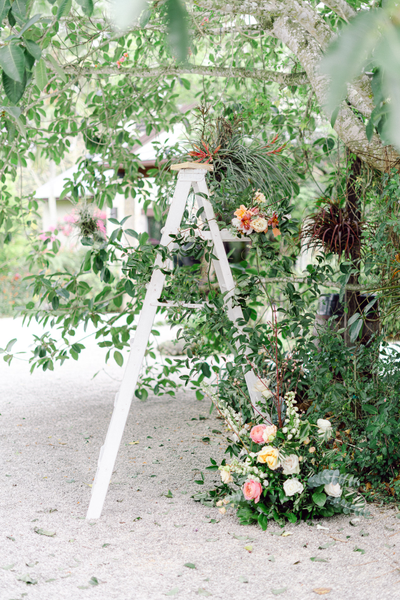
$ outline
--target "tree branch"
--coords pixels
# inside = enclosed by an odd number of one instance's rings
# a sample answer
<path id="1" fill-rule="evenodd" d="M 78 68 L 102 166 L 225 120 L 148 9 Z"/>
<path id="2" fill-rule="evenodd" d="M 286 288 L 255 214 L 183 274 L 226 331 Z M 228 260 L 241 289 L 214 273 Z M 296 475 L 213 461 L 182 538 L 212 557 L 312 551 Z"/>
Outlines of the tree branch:
<path id="1" fill-rule="evenodd" d="M 344 0 L 322 0 L 323 4 L 324 4 L 333 10 L 337 15 L 343 19 L 348 22 L 356 15 L 356 11 Z"/>
<path id="2" fill-rule="evenodd" d="M 287 86 L 308 84 L 308 80 L 305 72 L 291 73 L 263 70 L 260 69 L 250 70 L 242 68 L 232 68 L 196 65 L 191 64 L 177 67 L 172 66 L 158 67 L 151 68 L 137 67 L 125 68 L 119 69 L 115 66 L 88 67 L 76 65 L 66 65 L 62 67 L 66 73 L 81 76 L 105 75 L 126 76 L 144 78 L 156 78 L 168 76 L 178 76 L 188 74 L 204 75 L 210 77 L 241 78 L 249 78 L 260 81 L 267 82 L 273 82 Z"/>

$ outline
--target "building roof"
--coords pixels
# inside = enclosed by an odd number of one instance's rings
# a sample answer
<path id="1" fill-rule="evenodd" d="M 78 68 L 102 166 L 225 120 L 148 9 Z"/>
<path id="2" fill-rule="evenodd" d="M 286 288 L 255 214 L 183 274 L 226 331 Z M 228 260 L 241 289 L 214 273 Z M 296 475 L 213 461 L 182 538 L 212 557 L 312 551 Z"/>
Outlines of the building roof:
<path id="1" fill-rule="evenodd" d="M 171 132 L 154 132 L 149 135 L 144 135 L 139 139 L 139 143 L 134 146 L 132 151 L 142 164 L 142 169 L 145 173 L 149 169 L 155 167 L 156 159 L 159 146 L 172 146 L 182 141 L 184 137 L 184 128 L 182 124 L 176 124 Z M 38 199 L 59 198 L 64 188 L 65 183 L 69 180 L 74 179 L 74 175 L 79 172 L 77 164 L 62 173 L 47 182 L 36 190 L 35 197 Z M 109 173 L 110 177 L 114 171 L 110 169 Z M 88 195 L 92 194 L 88 190 Z M 105 174 L 107 177 L 107 170 Z"/>

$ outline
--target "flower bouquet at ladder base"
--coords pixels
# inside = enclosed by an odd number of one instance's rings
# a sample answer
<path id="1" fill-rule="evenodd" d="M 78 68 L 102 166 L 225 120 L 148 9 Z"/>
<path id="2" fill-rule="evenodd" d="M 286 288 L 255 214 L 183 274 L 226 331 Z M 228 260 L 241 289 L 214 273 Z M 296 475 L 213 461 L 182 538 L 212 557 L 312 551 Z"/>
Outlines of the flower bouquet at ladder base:
<path id="1" fill-rule="evenodd" d="M 219 468 L 225 496 L 216 503 L 222 514 L 228 505 L 235 506 L 241 524 L 256 522 L 265 530 L 271 518 L 283 524 L 286 520 L 293 522 L 318 517 L 328 517 L 341 512 L 367 516 L 364 499 L 357 492 L 359 481 L 342 470 L 339 451 L 335 446 L 331 421 L 319 418 L 316 425 L 300 414 L 296 405 L 294 392 L 288 392 L 284 399 L 286 410 L 284 425 L 280 430 L 272 422 L 260 422 L 254 425 L 243 423 L 242 416 L 213 397 L 214 403 L 229 428 L 233 432 L 237 446 L 241 447 L 240 453 L 227 465 L 224 461 L 220 467 L 212 460 L 211 471 Z"/>

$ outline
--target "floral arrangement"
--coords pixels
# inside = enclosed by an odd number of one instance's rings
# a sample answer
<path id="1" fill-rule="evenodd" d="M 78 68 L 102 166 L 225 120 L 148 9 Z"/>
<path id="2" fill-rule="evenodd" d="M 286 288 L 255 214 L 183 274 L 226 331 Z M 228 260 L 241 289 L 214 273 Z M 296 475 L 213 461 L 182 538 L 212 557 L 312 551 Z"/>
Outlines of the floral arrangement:
<path id="1" fill-rule="evenodd" d="M 253 196 L 253 200 L 252 204 L 255 205 L 247 209 L 243 204 L 234 212 L 235 216 L 232 221 L 232 225 L 236 228 L 237 232 L 244 234 L 250 234 L 254 232 L 259 233 L 266 233 L 271 226 L 274 237 L 280 235 L 280 231 L 278 227 L 278 217 L 274 211 L 270 218 L 263 210 L 262 204 L 266 204 L 265 195 L 258 189 Z"/>
<path id="2" fill-rule="evenodd" d="M 216 503 L 221 513 L 225 513 L 229 505 L 235 507 L 241 524 L 246 524 L 256 521 L 265 531 L 270 518 L 283 524 L 286 520 L 293 522 L 318 517 L 328 517 L 340 512 L 366 515 L 365 501 L 357 492 L 359 481 L 343 471 L 332 425 L 328 419 L 318 419 L 315 425 L 301 414 L 296 404 L 294 392 L 288 392 L 284 399 L 284 421 L 281 429 L 265 418 L 255 424 L 244 423 L 241 415 L 214 397 L 213 402 L 232 433 L 236 447 L 241 448 L 237 455 L 228 465 L 224 460 L 220 467 L 212 460 L 211 470 L 219 469 L 223 485 Z"/>

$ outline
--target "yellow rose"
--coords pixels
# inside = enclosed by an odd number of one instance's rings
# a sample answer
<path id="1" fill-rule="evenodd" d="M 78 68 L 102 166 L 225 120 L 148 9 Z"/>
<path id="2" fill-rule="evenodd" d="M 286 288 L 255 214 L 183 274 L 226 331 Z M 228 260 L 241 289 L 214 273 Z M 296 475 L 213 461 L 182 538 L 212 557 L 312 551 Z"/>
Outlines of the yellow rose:
<path id="1" fill-rule="evenodd" d="M 270 469 L 273 470 L 277 469 L 280 465 L 279 460 L 279 450 L 271 446 L 264 446 L 258 454 L 258 462 L 265 464 L 267 464 Z"/>

